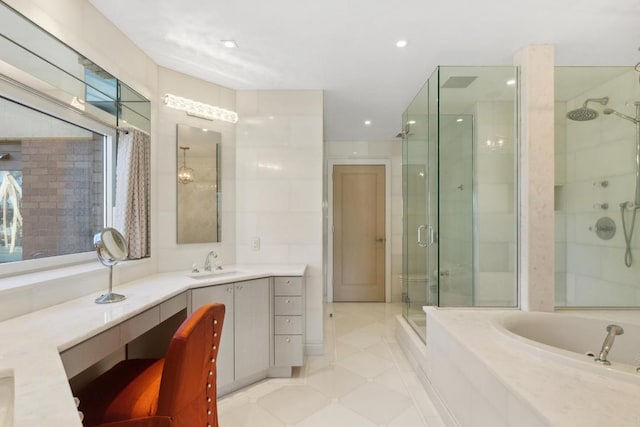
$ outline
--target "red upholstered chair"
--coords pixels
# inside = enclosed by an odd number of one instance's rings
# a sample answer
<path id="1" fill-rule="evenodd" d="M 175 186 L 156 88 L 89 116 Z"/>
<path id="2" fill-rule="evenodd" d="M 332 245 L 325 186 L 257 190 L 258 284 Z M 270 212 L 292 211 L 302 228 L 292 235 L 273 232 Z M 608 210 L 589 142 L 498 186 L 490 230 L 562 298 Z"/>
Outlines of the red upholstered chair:
<path id="1" fill-rule="evenodd" d="M 134 359 L 122 361 L 88 385 L 78 396 L 80 400 L 80 409 L 84 414 L 84 426 L 125 427 L 218 427 L 216 399 L 216 361 L 225 311 L 224 304 L 213 303 L 202 307 L 186 319 L 174 335 L 164 359 Z"/>

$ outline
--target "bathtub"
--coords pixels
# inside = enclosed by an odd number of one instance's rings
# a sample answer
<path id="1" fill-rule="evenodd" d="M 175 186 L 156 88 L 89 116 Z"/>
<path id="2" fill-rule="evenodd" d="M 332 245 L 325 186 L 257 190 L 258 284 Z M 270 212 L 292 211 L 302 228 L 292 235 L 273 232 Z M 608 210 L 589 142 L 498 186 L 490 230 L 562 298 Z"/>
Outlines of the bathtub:
<path id="1" fill-rule="evenodd" d="M 497 331 L 509 339 L 534 349 L 543 357 L 548 357 L 563 363 L 576 363 L 581 367 L 597 373 L 610 374 L 625 380 L 640 383 L 640 375 L 635 369 L 640 366 L 640 325 L 635 317 L 639 316 L 639 312 L 631 313 L 620 312 L 580 313 L 565 312 L 551 313 L 529 312 L 517 312 L 494 319 L 493 324 Z M 604 340 L 607 335 L 606 326 L 615 324 L 624 328 L 624 334 L 615 337 L 615 341 L 607 357 L 611 365 L 602 365 L 593 360 L 599 355 Z"/>
<path id="2" fill-rule="evenodd" d="M 427 342 L 418 369 L 422 373 L 418 376 L 434 401 L 448 426 L 462 425 L 472 427 L 500 426 L 559 427 L 640 426 L 640 375 L 635 371 L 640 353 L 640 311 L 622 310 L 601 311 L 569 310 L 553 313 L 534 313 L 515 310 L 473 309 L 444 309 L 426 306 L 427 324 Z M 609 355 L 612 366 L 597 364 L 586 352 L 599 353 L 605 337 L 607 324 L 618 324 L 625 329 L 624 335 L 617 336 Z"/>

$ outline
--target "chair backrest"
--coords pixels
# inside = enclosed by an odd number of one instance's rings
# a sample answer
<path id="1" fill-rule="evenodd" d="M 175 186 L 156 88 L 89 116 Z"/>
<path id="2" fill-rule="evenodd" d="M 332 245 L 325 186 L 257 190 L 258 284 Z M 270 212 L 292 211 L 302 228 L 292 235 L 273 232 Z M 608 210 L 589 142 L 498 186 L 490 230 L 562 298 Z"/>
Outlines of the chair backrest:
<path id="1" fill-rule="evenodd" d="M 216 386 L 216 362 L 226 307 L 222 304 L 214 303 L 203 306 L 186 319 L 174 335 L 169 346 L 162 375 L 159 393 L 157 415 L 161 416 L 165 415 L 173 418 L 172 426 L 184 427 L 207 426 L 217 427 Z"/>

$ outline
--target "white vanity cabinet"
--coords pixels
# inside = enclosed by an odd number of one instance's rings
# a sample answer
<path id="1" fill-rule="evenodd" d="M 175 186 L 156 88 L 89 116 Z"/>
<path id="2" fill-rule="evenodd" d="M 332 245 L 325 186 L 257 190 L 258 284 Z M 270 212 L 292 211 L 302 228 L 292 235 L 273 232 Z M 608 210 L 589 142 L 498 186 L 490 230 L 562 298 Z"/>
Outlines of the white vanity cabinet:
<path id="1" fill-rule="evenodd" d="M 303 366 L 304 344 L 304 331 L 305 327 L 304 312 L 305 301 L 304 292 L 304 277 L 275 277 L 274 282 L 274 363 L 276 367 Z"/>
<path id="2" fill-rule="evenodd" d="M 193 289 L 191 293 L 192 310 L 210 302 L 219 302 L 225 304 L 226 309 L 217 364 L 217 376 L 218 394 L 223 394 L 265 377 L 270 364 L 270 278 L 258 279 Z"/>

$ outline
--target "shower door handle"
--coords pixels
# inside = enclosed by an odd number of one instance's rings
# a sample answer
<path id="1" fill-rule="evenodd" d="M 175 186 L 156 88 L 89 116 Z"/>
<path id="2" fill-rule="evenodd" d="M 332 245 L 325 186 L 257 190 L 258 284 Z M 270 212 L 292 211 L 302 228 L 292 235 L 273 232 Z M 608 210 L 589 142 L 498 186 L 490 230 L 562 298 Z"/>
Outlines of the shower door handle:
<path id="1" fill-rule="evenodd" d="M 428 226 L 429 237 L 429 241 L 428 246 L 432 246 L 435 242 L 437 238 L 437 233 L 433 227 L 432 226 Z"/>
<path id="2" fill-rule="evenodd" d="M 428 226 L 424 224 L 422 224 L 418 226 L 417 231 L 417 242 L 418 246 L 422 247 L 426 247 L 429 246 L 429 243 L 423 243 L 422 236 L 422 231 L 428 228 Z"/>

